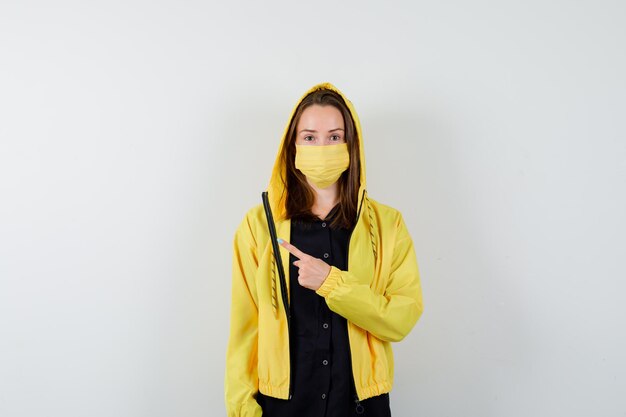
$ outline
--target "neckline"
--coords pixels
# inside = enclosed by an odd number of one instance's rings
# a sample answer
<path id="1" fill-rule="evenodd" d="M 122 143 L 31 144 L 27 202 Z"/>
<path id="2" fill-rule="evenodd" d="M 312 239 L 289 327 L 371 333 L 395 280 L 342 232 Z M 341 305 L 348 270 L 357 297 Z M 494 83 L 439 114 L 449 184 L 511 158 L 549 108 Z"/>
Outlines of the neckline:
<path id="1" fill-rule="evenodd" d="M 318 216 L 316 214 L 316 222 L 326 222 L 332 219 L 338 209 L 339 203 L 336 203 L 326 215 L 324 219 L 322 219 Z"/>

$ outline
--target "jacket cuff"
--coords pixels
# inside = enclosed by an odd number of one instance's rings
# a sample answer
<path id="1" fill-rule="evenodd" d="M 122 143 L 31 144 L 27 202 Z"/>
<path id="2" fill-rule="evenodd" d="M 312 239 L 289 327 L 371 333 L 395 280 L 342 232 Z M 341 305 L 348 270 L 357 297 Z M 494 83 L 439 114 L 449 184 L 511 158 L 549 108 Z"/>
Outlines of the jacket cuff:
<path id="1" fill-rule="evenodd" d="M 329 293 L 333 291 L 339 284 L 342 278 L 340 269 L 334 266 L 331 266 L 331 270 L 325 280 L 320 287 L 316 291 L 317 294 L 325 298 L 327 297 Z"/>

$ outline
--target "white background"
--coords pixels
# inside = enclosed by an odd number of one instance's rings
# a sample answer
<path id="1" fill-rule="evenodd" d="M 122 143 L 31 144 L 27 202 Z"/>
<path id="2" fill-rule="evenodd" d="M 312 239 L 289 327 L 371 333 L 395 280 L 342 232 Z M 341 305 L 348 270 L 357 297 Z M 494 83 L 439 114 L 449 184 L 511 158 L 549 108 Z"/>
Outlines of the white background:
<path id="1" fill-rule="evenodd" d="M 411 334 L 395 346 L 396 383 L 391 395 L 393 416 L 626 416 L 625 256 L 626 168 L 626 7 L 623 1 L 535 1 L 341 2 L 59 1 L 3 1 L 0 5 L 0 413 L 3 417 L 98 416 L 195 417 L 224 415 L 223 378 L 228 326 L 232 240 L 236 226 L 250 207 L 260 203 L 290 110 L 303 93 L 317 82 L 330 81 L 354 103 L 363 125 L 369 195 L 402 211 L 414 241 L 422 280 L 425 312 Z"/>

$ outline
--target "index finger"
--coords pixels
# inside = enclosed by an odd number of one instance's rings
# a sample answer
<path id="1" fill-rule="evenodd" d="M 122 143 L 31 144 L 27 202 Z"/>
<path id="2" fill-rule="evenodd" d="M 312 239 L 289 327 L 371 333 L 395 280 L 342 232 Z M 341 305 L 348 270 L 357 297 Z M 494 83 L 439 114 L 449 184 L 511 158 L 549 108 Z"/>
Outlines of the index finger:
<path id="1" fill-rule="evenodd" d="M 311 256 L 301 251 L 296 247 L 288 242 L 280 238 L 277 239 L 277 240 L 279 244 L 280 244 L 288 250 L 288 251 L 299 259 L 302 259 Z"/>

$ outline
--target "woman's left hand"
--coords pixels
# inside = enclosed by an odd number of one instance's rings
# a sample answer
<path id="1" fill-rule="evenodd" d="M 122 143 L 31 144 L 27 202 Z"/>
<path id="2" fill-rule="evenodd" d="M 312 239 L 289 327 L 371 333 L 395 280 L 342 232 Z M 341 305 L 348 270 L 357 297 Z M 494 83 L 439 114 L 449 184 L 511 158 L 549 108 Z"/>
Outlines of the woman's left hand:
<path id="1" fill-rule="evenodd" d="M 305 287 L 315 291 L 321 286 L 331 271 L 331 266 L 319 258 L 316 258 L 301 251 L 293 245 L 282 239 L 278 238 L 278 243 L 285 248 L 292 254 L 298 258 L 298 260 L 293 262 L 299 269 L 298 280 L 299 284 Z"/>

